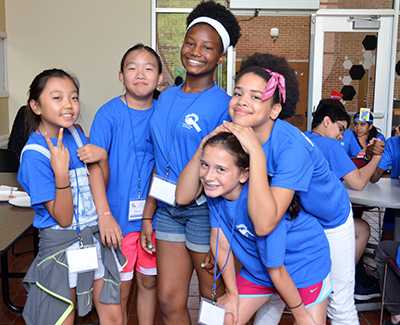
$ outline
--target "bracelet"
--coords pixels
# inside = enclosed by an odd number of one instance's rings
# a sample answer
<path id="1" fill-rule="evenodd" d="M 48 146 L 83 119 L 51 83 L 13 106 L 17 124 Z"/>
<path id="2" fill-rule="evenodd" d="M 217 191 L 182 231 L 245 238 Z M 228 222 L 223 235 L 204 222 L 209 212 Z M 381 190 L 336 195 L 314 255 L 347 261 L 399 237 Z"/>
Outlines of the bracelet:
<path id="1" fill-rule="evenodd" d="M 143 217 L 142 220 L 154 220 L 150 217 Z"/>
<path id="2" fill-rule="evenodd" d="M 297 305 L 292 307 L 288 306 L 288 309 L 293 310 L 298 308 L 302 306 L 303 305 L 303 301 L 302 301 Z"/>
<path id="3" fill-rule="evenodd" d="M 63 190 L 71 187 L 71 184 L 66 185 L 68 186 L 61 187 L 57 187 L 56 185 L 56 189 L 59 190 Z"/>

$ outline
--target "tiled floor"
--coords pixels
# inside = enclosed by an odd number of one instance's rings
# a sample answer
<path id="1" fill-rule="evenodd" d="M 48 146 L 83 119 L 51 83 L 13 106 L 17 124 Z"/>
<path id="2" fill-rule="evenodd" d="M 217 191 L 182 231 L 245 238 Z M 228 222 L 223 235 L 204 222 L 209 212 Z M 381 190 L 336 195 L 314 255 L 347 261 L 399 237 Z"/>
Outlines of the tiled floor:
<path id="1" fill-rule="evenodd" d="M 193 324 L 196 324 L 197 315 L 199 306 L 199 298 L 197 286 L 197 279 L 194 277 L 192 281 L 189 300 L 188 304 Z M 0 325 L 16 325 L 25 324 L 21 317 L 10 311 L 6 307 L 1 299 L 0 306 Z M 10 271 L 22 271 L 26 270 L 33 258 L 33 253 L 28 253 L 17 257 L 10 256 Z M 11 283 L 12 298 L 14 303 L 21 305 L 24 303 L 25 297 L 25 292 L 21 284 L 21 280 L 12 280 Z M 379 312 L 364 312 L 359 314 L 361 325 L 375 325 L 379 324 Z M 129 325 L 135 325 L 137 324 L 134 294 L 130 298 L 129 319 Z M 31 238 L 22 238 L 16 245 L 16 251 L 19 252 L 29 249 L 31 246 Z M 94 312 L 88 316 L 79 320 L 78 324 L 95 324 L 97 318 Z M 293 323 L 292 319 L 290 315 L 284 315 L 279 325 L 288 325 Z M 158 316 L 156 325 L 162 325 Z"/>

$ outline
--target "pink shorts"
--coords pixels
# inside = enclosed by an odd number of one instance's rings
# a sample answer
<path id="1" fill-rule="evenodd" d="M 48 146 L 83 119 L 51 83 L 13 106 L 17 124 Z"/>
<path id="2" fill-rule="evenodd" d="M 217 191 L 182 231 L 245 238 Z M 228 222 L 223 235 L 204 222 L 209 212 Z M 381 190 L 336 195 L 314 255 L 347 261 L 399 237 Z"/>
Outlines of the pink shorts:
<path id="1" fill-rule="evenodd" d="M 329 295 L 332 291 L 332 288 L 330 280 L 330 274 L 324 280 L 318 283 L 305 288 L 298 288 L 299 293 L 301 298 L 303 302 L 306 307 L 310 307 L 313 305 L 318 304 L 325 300 Z M 266 297 L 270 296 L 277 291 L 272 287 L 267 287 L 253 283 L 243 277 L 239 274 L 237 274 L 236 279 L 238 290 L 240 296 L 245 298 L 258 297 L 262 296 Z"/>
<path id="2" fill-rule="evenodd" d="M 156 262 L 156 254 L 150 254 L 143 249 L 140 242 L 140 232 L 133 232 L 128 234 L 123 238 L 122 243 L 121 249 L 123 253 L 127 260 L 126 264 L 120 274 L 121 278 L 121 281 L 127 281 L 132 280 L 134 271 L 135 270 L 140 273 L 146 275 L 157 275 Z M 155 234 L 153 233 L 152 239 L 152 243 L 155 248 Z"/>

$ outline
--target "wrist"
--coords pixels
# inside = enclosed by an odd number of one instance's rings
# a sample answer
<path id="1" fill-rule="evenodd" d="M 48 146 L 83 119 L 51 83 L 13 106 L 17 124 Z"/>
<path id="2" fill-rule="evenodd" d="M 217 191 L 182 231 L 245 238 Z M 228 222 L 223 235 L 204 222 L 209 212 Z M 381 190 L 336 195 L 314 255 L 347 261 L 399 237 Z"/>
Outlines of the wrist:
<path id="1" fill-rule="evenodd" d="M 109 217 L 107 216 L 112 216 L 112 215 L 111 211 L 107 210 L 106 210 L 102 212 L 100 212 L 98 213 L 98 217 L 100 218 Z"/>

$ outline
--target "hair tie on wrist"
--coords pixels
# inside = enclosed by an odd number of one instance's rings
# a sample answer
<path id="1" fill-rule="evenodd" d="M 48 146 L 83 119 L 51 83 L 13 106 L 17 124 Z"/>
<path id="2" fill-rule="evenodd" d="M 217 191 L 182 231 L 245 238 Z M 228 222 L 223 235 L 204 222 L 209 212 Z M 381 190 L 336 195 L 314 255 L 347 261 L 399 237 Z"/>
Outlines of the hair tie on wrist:
<path id="1" fill-rule="evenodd" d="M 56 185 L 56 189 L 59 190 L 63 190 L 69 188 L 70 188 L 71 184 L 66 185 L 68 186 L 61 187 L 57 187 Z"/>
<path id="2" fill-rule="evenodd" d="M 298 308 L 302 306 L 303 305 L 303 301 L 302 301 L 297 305 L 292 307 L 288 306 L 288 309 L 293 310 Z"/>

